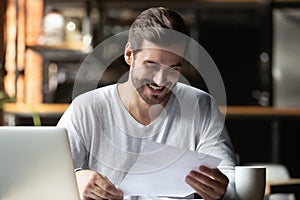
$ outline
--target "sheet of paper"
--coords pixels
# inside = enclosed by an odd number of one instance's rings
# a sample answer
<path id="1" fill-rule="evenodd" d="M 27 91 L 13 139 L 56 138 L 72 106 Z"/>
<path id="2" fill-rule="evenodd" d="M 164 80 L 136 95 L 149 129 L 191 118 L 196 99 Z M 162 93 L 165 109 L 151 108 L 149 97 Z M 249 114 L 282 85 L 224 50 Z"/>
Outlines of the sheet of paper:
<path id="1" fill-rule="evenodd" d="M 208 155 L 202 154 L 184 149 L 181 149 L 149 141 L 140 154 L 137 160 L 128 173 L 121 184 L 118 187 L 123 191 L 125 195 L 143 196 L 148 195 L 176 197 L 184 197 L 195 192 L 189 185 L 185 183 L 185 178 L 192 169 L 197 169 L 201 165 L 205 165 L 211 167 L 217 167 L 221 160 L 221 159 Z"/>

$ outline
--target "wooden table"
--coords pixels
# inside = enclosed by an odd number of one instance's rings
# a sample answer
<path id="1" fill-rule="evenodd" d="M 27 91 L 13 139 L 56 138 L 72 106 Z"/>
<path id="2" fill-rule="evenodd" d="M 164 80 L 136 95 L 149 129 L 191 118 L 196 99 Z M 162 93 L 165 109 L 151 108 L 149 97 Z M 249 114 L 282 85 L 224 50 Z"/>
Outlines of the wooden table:
<path id="1" fill-rule="evenodd" d="M 297 200 L 300 199 L 300 178 L 292 178 L 287 180 L 281 181 L 277 181 L 267 182 L 266 185 L 266 195 L 274 194 L 279 193 L 293 193 L 295 196 Z"/>

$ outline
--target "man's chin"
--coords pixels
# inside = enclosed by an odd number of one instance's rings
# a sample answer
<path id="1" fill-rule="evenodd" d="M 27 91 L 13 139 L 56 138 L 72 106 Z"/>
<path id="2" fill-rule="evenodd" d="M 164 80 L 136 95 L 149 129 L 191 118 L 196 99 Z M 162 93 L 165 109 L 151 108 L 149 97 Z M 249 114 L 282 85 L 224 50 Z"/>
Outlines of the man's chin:
<path id="1" fill-rule="evenodd" d="M 166 98 L 167 100 L 169 95 L 167 94 L 161 95 L 157 95 L 153 94 L 149 96 L 145 95 L 141 94 L 143 95 L 140 94 L 140 95 L 145 102 L 150 105 L 160 104 L 166 100 Z"/>

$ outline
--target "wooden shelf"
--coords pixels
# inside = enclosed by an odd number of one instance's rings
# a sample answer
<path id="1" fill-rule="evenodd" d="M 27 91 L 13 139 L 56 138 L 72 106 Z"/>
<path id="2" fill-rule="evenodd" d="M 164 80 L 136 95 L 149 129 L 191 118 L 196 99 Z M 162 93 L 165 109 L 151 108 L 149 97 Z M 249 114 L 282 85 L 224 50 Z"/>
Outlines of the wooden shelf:
<path id="1" fill-rule="evenodd" d="M 300 185 L 300 178 L 290 178 L 292 179 L 285 180 L 271 181 L 267 183 L 272 186 L 287 185 L 292 185 L 296 184 Z"/>
<path id="2" fill-rule="evenodd" d="M 262 117 L 267 119 L 269 118 L 271 119 L 275 117 L 285 118 L 289 117 L 293 117 L 297 118 L 300 117 L 300 108 L 276 108 L 272 107 L 250 106 L 226 106 L 228 107 L 221 106 L 220 109 L 223 114 L 226 114 L 226 118 L 258 118 Z M 28 104 L 18 103 L 6 103 L 3 107 L 3 112 L 7 113 L 22 114 L 30 114 L 34 113 L 45 114 L 61 114 L 67 109 L 70 104 L 66 103 L 62 104 L 54 103 Z"/>
<path id="3" fill-rule="evenodd" d="M 265 0 L 189 0 L 185 1 L 185 4 L 199 4 L 201 5 L 203 3 L 237 3 L 263 3 L 267 1 Z M 132 5 L 135 4 L 139 4 L 142 2 L 138 0 L 129 0 L 125 2 L 124 1 L 116 0 L 111 0 L 107 1 L 102 1 L 103 4 L 112 5 L 115 7 L 123 8 L 122 7 L 123 4 L 127 4 L 126 8 L 131 6 L 135 7 L 138 5 Z M 162 5 L 169 4 L 178 4 L 178 7 L 186 6 L 184 5 L 183 5 L 181 0 L 172 0 L 174 1 L 164 0 L 159 1 L 153 0 L 149 0 L 147 1 L 143 1 L 142 3 L 147 5 L 148 4 L 154 5 L 159 4 L 164 4 Z M 118 3 L 119 5 L 119 6 L 117 5 Z M 295 1 L 297 0 L 293 0 Z"/>
<path id="4" fill-rule="evenodd" d="M 300 3 L 300 0 L 273 0 L 274 3 Z"/>
<path id="5" fill-rule="evenodd" d="M 25 116 L 30 116 L 34 113 L 47 116 L 48 115 L 54 115 L 58 116 L 63 114 L 66 109 L 68 108 L 69 104 L 50 104 L 46 103 L 36 104 L 13 103 L 5 103 L 3 106 L 3 113 L 5 114 L 9 114 Z"/>
<path id="6" fill-rule="evenodd" d="M 84 59 L 88 53 L 83 51 L 79 44 L 63 43 L 65 44 L 55 45 L 30 45 L 26 47 L 29 48 L 37 52 L 41 55 L 42 55 L 43 59 L 47 61 L 55 61 L 68 62 L 72 61 L 74 62 L 78 62 L 82 61 L 83 57 Z"/>
<path id="7" fill-rule="evenodd" d="M 229 106 L 225 107 L 220 107 L 221 113 L 226 114 L 226 118 L 263 118 L 267 119 L 282 118 L 300 118 L 300 108 L 279 108 L 271 107 L 251 106 Z"/>
<path id="8" fill-rule="evenodd" d="M 53 45 L 49 45 L 33 44 L 27 45 L 28 48 L 43 50 L 43 49 L 54 50 L 67 50 L 78 51 L 82 51 L 84 48 L 84 46 L 82 42 L 64 42 L 57 44 Z"/>

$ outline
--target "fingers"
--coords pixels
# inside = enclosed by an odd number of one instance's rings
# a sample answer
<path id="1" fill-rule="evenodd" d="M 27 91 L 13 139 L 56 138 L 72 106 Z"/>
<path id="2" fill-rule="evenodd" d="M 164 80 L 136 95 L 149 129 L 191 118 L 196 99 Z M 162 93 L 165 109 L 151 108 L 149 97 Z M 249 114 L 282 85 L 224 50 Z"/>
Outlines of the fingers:
<path id="1" fill-rule="evenodd" d="M 226 175 L 225 175 L 217 168 L 211 168 L 204 166 L 200 166 L 199 169 L 201 171 L 209 176 L 214 179 L 222 185 L 226 185 L 226 186 L 228 185 L 229 181 Z"/>
<path id="2" fill-rule="evenodd" d="M 98 190 L 94 191 L 98 193 L 95 193 L 101 197 L 108 199 L 116 199 L 124 197 L 122 191 L 116 188 L 114 184 L 110 182 L 108 178 L 103 176 L 99 175 L 96 180 L 95 183 L 97 189 Z"/>
<path id="3" fill-rule="evenodd" d="M 82 170 L 77 172 L 76 173 L 76 177 L 80 195 L 82 200 L 99 199 L 122 199 L 123 195 L 122 191 L 116 188 L 113 183 L 110 182 L 107 177 L 105 177 L 91 170 Z"/>
<path id="4" fill-rule="evenodd" d="M 225 195 L 229 181 L 228 179 L 219 169 L 215 168 L 214 169 L 203 166 L 199 166 L 199 171 L 192 170 L 188 176 L 186 178 L 186 182 L 198 193 L 205 199 L 219 199 L 221 198 Z"/>
<path id="5" fill-rule="evenodd" d="M 213 189 L 202 183 L 200 183 L 194 180 L 193 177 L 189 176 L 186 177 L 186 182 L 203 198 L 206 200 L 217 199 L 217 197 L 214 198 L 215 191 Z"/>

